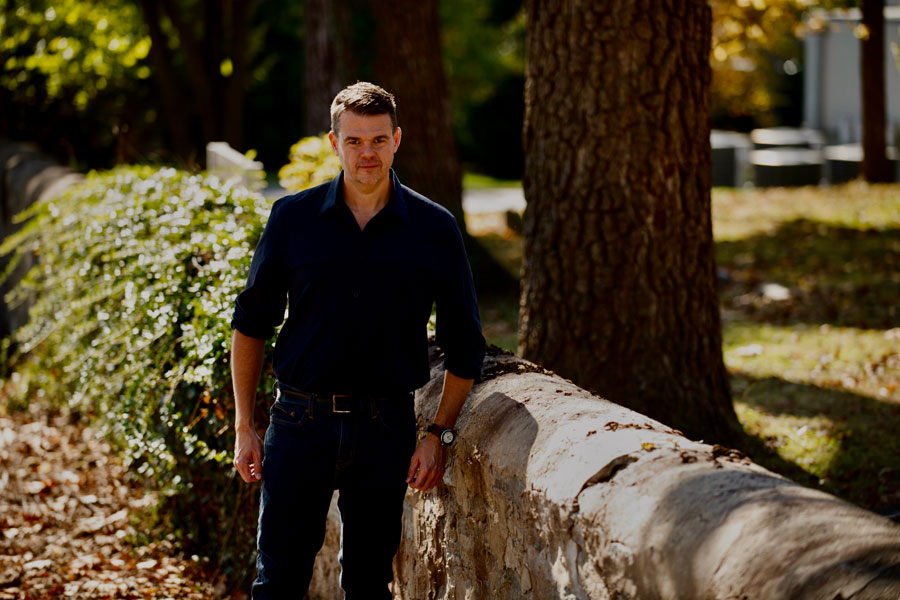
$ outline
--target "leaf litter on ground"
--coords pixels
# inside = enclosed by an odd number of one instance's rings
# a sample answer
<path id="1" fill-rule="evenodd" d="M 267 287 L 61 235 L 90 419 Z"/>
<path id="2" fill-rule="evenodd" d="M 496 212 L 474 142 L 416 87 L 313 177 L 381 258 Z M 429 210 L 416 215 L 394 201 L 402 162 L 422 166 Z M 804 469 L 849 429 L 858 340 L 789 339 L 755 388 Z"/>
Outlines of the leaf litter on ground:
<path id="1" fill-rule="evenodd" d="M 139 545 L 140 512 L 156 504 L 156 495 L 116 460 L 108 443 L 99 438 L 96 430 L 68 419 L 28 411 L 0 417 L 0 600 L 39 600 L 61 598 L 94 599 L 170 599 L 203 600 L 222 597 L 221 591 L 204 580 L 201 561 L 179 556 L 171 542 L 165 540 Z"/>

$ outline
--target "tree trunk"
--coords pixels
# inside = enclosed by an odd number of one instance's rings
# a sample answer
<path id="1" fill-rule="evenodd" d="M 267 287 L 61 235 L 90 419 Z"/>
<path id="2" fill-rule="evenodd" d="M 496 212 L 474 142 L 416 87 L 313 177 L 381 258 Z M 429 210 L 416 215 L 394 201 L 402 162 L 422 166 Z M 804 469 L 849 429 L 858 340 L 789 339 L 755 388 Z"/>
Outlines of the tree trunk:
<path id="1" fill-rule="evenodd" d="M 610 399 L 680 429 L 693 438 L 729 440 L 739 428 L 731 402 L 722 354 L 710 211 L 709 85 L 710 10 L 705 0 L 661 4 L 648 0 L 597 3 L 587 0 L 529 2 L 528 19 L 524 187 L 526 196 L 524 272 L 519 333 L 521 354 Z"/>
<path id="2" fill-rule="evenodd" d="M 395 167 L 404 183 L 450 210 L 464 229 L 464 220 L 461 201 L 461 173 L 451 128 L 449 99 L 441 54 L 437 0 L 372 0 L 373 13 L 378 21 L 378 60 L 375 66 L 375 73 L 379 83 L 394 94 L 398 105 L 398 117 L 404 134 L 401 148 L 395 160 Z"/>
<path id="3" fill-rule="evenodd" d="M 311 136 L 330 131 L 330 105 L 334 97 L 341 88 L 341 78 L 339 74 L 337 57 L 339 46 L 337 40 L 336 18 L 334 0 L 306 0 L 304 6 L 304 48 L 305 52 L 304 81 L 304 100 L 305 108 L 304 133 Z"/>
<path id="4" fill-rule="evenodd" d="M 862 112 L 862 136 L 863 154 L 862 175 L 865 180 L 872 183 L 894 181 L 886 155 L 885 131 L 886 127 L 885 86 L 884 0 L 862 0 L 862 21 L 868 35 L 861 40 Z"/>
<path id="5" fill-rule="evenodd" d="M 167 45 L 167 39 L 160 26 L 160 16 L 157 2 L 153 0 L 141 0 L 143 17 L 151 39 L 150 55 L 154 79 L 158 87 L 163 111 L 163 118 L 168 126 L 176 156 L 187 163 L 193 163 L 196 153 L 188 125 L 189 121 L 188 116 L 189 106 L 186 102 L 178 77 L 172 65 L 171 55 Z"/>
<path id="6" fill-rule="evenodd" d="M 224 107 L 224 139 L 234 148 L 243 151 L 244 137 L 244 102 L 247 92 L 250 74 L 249 65 L 249 39 L 251 18 L 256 4 L 256 0 L 232 0 L 231 18 L 230 55 L 233 65 L 232 75 L 227 79 Z"/>

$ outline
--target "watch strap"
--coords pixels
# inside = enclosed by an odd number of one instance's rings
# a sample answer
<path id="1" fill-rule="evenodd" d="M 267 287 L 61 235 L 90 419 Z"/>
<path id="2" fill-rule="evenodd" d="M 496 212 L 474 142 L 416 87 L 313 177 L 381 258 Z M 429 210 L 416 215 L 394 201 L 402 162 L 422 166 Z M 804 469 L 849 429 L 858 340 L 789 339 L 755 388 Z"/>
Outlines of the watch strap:
<path id="1" fill-rule="evenodd" d="M 427 428 L 427 432 L 434 434 L 444 445 L 448 445 L 443 439 L 443 433 L 446 431 L 450 431 L 455 439 L 456 432 L 453 429 L 444 427 L 439 425 L 435 423 L 431 423 Z"/>

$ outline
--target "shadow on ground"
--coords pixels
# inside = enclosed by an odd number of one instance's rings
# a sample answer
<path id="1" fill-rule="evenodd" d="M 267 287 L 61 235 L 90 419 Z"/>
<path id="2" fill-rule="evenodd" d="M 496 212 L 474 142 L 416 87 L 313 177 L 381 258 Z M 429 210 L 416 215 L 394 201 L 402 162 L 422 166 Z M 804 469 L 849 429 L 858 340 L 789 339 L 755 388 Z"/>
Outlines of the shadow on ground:
<path id="1" fill-rule="evenodd" d="M 900 326 L 900 308 L 896 305 L 900 294 L 900 229 L 862 230 L 836 226 L 802 219 L 784 223 L 772 234 L 716 243 L 716 257 L 720 278 L 720 299 L 724 308 L 737 311 L 743 319 L 774 324 L 806 323 L 865 328 L 888 329 Z M 762 285 L 773 282 L 787 288 L 788 298 L 778 299 L 778 293 L 763 294 Z"/>
<path id="2" fill-rule="evenodd" d="M 805 485 L 816 487 L 870 509 L 885 513 L 900 511 L 900 438 L 895 434 L 900 428 L 900 406 L 851 392 L 792 382 L 773 377 L 760 379 L 737 374 L 732 379 L 735 401 L 750 406 L 762 420 L 770 415 L 776 417 L 798 417 L 798 427 L 784 430 L 784 434 L 762 439 L 748 434 L 745 449 L 754 461 Z M 829 457 L 816 465 L 800 465 L 784 457 L 791 455 L 791 445 L 803 448 L 805 456 L 819 455 Z"/>

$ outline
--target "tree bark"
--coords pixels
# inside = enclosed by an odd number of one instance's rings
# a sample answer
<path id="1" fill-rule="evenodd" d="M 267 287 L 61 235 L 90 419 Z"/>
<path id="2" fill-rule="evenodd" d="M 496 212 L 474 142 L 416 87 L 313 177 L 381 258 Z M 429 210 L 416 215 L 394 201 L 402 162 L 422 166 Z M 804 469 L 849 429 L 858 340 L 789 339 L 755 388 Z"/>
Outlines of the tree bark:
<path id="1" fill-rule="evenodd" d="M 867 36 L 861 40 L 862 112 L 862 138 L 863 152 L 862 175 L 865 180 L 872 183 L 893 181 L 894 177 L 890 170 L 890 164 L 887 159 L 885 134 L 886 124 L 885 85 L 884 0 L 862 0 L 862 22 L 867 31 Z"/>
<path id="2" fill-rule="evenodd" d="M 191 163 L 195 156 L 203 158 L 202 148 L 210 141 L 225 141 L 240 151 L 243 141 L 244 104 L 249 78 L 250 47 L 249 40 L 252 12 L 257 0 L 204 0 L 193 16 L 174 0 L 141 0 L 145 20 L 152 38 L 151 55 L 155 77 L 160 86 L 164 107 L 171 124 L 177 155 Z M 168 48 L 168 40 L 161 26 L 162 13 L 172 22 L 187 69 L 188 95 L 180 91 L 175 63 Z M 196 115 L 200 120 L 202 140 L 198 140 L 189 133 L 187 114 Z M 232 73 L 227 77 L 221 73 L 221 64 L 226 57 L 232 62 Z M 202 28 L 196 26 L 196 19 L 202 20 Z"/>
<path id="3" fill-rule="evenodd" d="M 304 99 L 305 109 L 304 130 L 306 135 L 315 136 L 330 130 L 330 105 L 334 97 L 341 88 L 341 78 L 338 71 L 338 53 L 339 49 L 334 0 L 306 0 L 304 4 L 304 48 L 305 52 L 304 83 L 305 88 Z"/>
<path id="4" fill-rule="evenodd" d="M 393 93 L 398 104 L 398 117 L 404 134 L 401 148 L 395 160 L 395 167 L 404 183 L 450 210 L 464 230 L 464 219 L 461 201 L 462 189 L 460 168 L 451 127 L 449 98 L 442 62 L 437 0 L 373 0 L 372 5 L 378 24 L 378 35 L 371 41 L 378 42 L 378 60 L 375 66 L 378 83 Z"/>
<path id="5" fill-rule="evenodd" d="M 249 44 L 250 22 L 257 0 L 232 0 L 231 18 L 230 55 L 233 65 L 233 71 L 226 84 L 224 108 L 224 139 L 234 148 L 243 150 L 244 136 L 244 102 L 247 92 L 250 74 L 249 63 Z"/>
<path id="6" fill-rule="evenodd" d="M 168 127 L 176 155 L 184 161 L 193 162 L 196 151 L 188 125 L 187 103 L 171 59 L 166 37 L 161 28 L 158 5 L 155 0 L 140 0 L 144 21 L 147 26 L 151 41 L 150 54 L 153 76 L 159 90 L 164 119 Z"/>
<path id="7" fill-rule="evenodd" d="M 709 85 L 710 9 L 704 0 L 679 3 L 621 0 L 606 2 L 547 0 L 528 4 L 524 191 L 526 196 L 524 270 L 519 330 L 520 354 L 614 401 L 680 429 L 693 438 L 731 440 L 739 429 L 731 401 L 722 355 L 710 209 Z"/>

